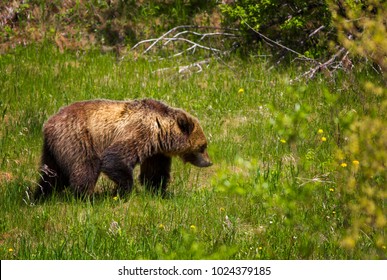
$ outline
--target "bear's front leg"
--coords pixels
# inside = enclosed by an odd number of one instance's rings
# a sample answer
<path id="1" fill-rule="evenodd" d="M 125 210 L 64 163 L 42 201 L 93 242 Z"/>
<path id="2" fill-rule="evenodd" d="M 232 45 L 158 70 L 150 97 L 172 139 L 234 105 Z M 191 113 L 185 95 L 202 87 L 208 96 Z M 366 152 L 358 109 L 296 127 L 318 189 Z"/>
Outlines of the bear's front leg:
<path id="1" fill-rule="evenodd" d="M 170 179 L 171 163 L 171 158 L 162 154 L 158 154 L 153 156 L 146 159 L 141 163 L 140 174 L 139 178 L 141 183 L 147 188 L 153 192 L 158 192 L 160 189 L 162 195 L 165 195 L 167 185 Z"/>
<path id="2" fill-rule="evenodd" d="M 130 192 L 133 186 L 133 169 L 135 165 L 135 159 L 130 158 L 125 158 L 124 156 L 126 153 L 120 149 L 119 145 L 117 146 L 111 147 L 105 151 L 102 157 L 102 162 L 101 171 L 108 176 L 108 178 L 115 182 L 118 188 L 118 193 L 121 195 Z"/>
<path id="3" fill-rule="evenodd" d="M 100 160 L 96 157 L 91 157 L 90 159 L 84 162 L 79 163 L 75 162 L 71 168 L 69 182 L 74 191 L 77 196 L 81 198 L 86 197 L 92 195 L 100 173 L 100 168 L 101 164 Z"/>

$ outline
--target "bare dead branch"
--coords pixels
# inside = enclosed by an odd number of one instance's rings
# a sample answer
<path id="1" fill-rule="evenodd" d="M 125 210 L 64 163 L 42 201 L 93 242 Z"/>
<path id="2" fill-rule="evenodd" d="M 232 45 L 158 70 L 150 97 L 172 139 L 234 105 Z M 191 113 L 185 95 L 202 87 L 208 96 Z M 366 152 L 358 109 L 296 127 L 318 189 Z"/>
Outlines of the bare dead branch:
<path id="1" fill-rule="evenodd" d="M 144 54 L 148 52 L 152 47 L 169 34 L 178 29 L 184 28 L 189 26 L 177 26 L 179 27 L 172 28 L 172 29 L 168 31 L 160 37 L 159 38 L 155 40 L 155 42 L 150 45 L 143 53 Z"/>
<path id="2" fill-rule="evenodd" d="M 295 54 L 304 59 L 315 63 L 319 63 L 317 61 L 311 58 L 307 57 L 304 55 L 279 43 L 269 38 L 253 28 L 247 23 L 245 23 L 251 30 L 257 34 L 262 38 L 268 42 L 269 42 L 277 46 Z"/>
<path id="3" fill-rule="evenodd" d="M 319 65 L 318 66 L 313 68 L 299 76 L 292 80 L 291 79 L 291 83 L 296 81 L 300 81 L 302 78 L 306 77 L 310 79 L 312 79 L 315 75 L 317 73 L 323 70 L 327 70 L 328 71 L 329 67 L 332 67 L 333 69 L 337 69 L 348 56 L 349 52 L 347 51 L 342 58 L 338 65 L 334 65 L 336 61 L 346 49 L 343 47 L 341 47 L 338 52 L 335 53 L 330 59 L 323 63 L 319 63 Z M 331 74 L 330 71 L 329 74 Z"/>
<path id="4" fill-rule="evenodd" d="M 182 26 L 178 26 L 171 29 L 158 38 L 154 39 L 149 39 L 140 41 L 131 48 L 132 50 L 145 43 L 154 42 L 144 50 L 142 54 L 145 54 L 151 50 L 156 44 L 162 41 L 167 41 L 163 44 L 166 45 L 171 41 L 176 41 L 181 35 L 190 34 L 202 37 L 199 39 L 202 40 L 206 37 L 213 36 L 219 36 L 240 37 L 233 33 L 229 33 L 226 31 L 239 31 L 236 29 L 226 28 L 214 27 L 200 26 L 184 25 Z M 172 38 L 167 36 L 180 29 L 208 29 L 219 30 L 223 30 L 226 32 L 219 32 L 205 33 L 203 34 L 195 31 L 185 30 L 176 34 Z M 183 38 L 185 40 L 189 40 L 184 38 Z M 195 44 L 199 45 L 200 44 L 194 43 Z M 188 43 L 192 43 L 192 41 Z"/>
<path id="5" fill-rule="evenodd" d="M 214 52 L 221 53 L 222 51 L 218 49 L 210 47 L 205 46 L 201 44 L 199 44 L 191 40 L 184 38 L 178 38 L 172 37 L 170 38 L 165 38 L 159 39 L 161 38 L 153 39 L 148 39 L 140 42 L 135 45 L 132 49 L 133 49 L 143 43 L 155 42 L 166 41 L 163 45 L 164 46 L 171 42 L 175 42 L 178 41 L 187 43 L 191 45 L 191 46 L 182 51 L 172 55 L 167 58 L 169 58 L 176 57 L 181 55 L 192 50 L 193 52 L 197 48 L 208 50 L 212 52 Z M 150 46 L 154 46 L 154 43 L 153 44 Z"/>
<path id="6" fill-rule="evenodd" d="M 203 49 L 217 52 L 221 52 L 221 51 L 215 48 L 205 46 L 197 43 L 191 40 L 185 38 L 173 37 L 162 37 L 164 38 L 150 39 L 144 40 L 139 42 L 132 47 L 132 50 L 136 48 L 140 45 L 145 43 L 154 42 L 145 50 L 149 51 L 151 46 L 152 47 L 156 45 L 154 44 L 161 41 L 167 41 L 162 45 L 165 46 L 171 42 L 175 41 L 180 41 L 185 42 L 191 44 L 191 48 L 190 46 L 186 51 L 197 47 Z M 202 37 L 199 39 L 201 40 L 205 37 L 211 36 L 215 34 L 215 33 L 211 34 L 201 34 Z M 226 35 L 227 37 L 227 34 L 217 33 L 216 34 L 216 35 Z M 144 50 L 143 54 L 147 53 L 145 51 Z M 236 37 L 235 34 L 234 37 Z"/>
<path id="7" fill-rule="evenodd" d="M 310 33 L 308 37 L 309 37 L 309 38 L 313 36 L 326 27 L 323 25 L 321 26 L 315 30 L 311 33 Z"/>
<path id="8" fill-rule="evenodd" d="M 225 45 L 222 40 L 239 38 L 240 35 L 232 32 L 240 32 L 236 29 L 211 27 L 185 26 L 179 26 L 169 30 L 158 38 L 149 39 L 143 40 L 134 45 L 131 50 L 144 46 L 145 50 L 141 54 L 147 54 L 153 49 L 158 50 L 163 48 L 172 43 L 178 43 L 179 45 L 174 49 L 175 45 L 174 45 L 166 50 L 174 52 L 166 57 L 160 57 L 155 60 L 162 60 L 174 58 L 182 55 L 186 53 L 193 53 L 198 49 L 208 51 L 208 58 L 183 66 L 169 67 L 156 70 L 154 73 L 164 73 L 172 70 L 176 71 L 180 74 L 191 73 L 198 73 L 203 71 L 203 66 L 209 63 L 213 59 L 221 60 L 223 64 L 222 57 L 227 55 L 232 51 L 236 49 L 240 44 L 236 41 L 232 42 L 232 47 L 226 50 L 222 49 Z M 213 29 L 213 32 L 200 32 L 199 29 L 208 31 Z M 215 42 L 216 46 L 209 46 L 210 42 Z M 213 38 L 217 41 L 208 41 Z"/>
<path id="9" fill-rule="evenodd" d="M 315 177 L 311 178 L 307 178 L 297 177 L 296 179 L 298 180 L 299 184 L 300 187 L 306 185 L 306 184 L 315 183 L 333 184 L 334 182 L 328 179 L 330 175 L 328 172 L 327 174 L 317 175 Z"/>
<path id="10" fill-rule="evenodd" d="M 314 59 L 310 58 L 271 39 L 259 32 L 253 28 L 247 23 L 245 23 L 248 27 L 262 38 L 269 44 L 273 44 L 290 52 L 297 55 L 296 59 L 300 59 L 317 65 L 301 75 L 290 81 L 292 83 L 296 81 L 300 81 L 303 77 L 304 78 L 312 79 L 318 72 L 323 71 L 327 73 L 330 77 L 332 74 L 332 72 L 340 68 L 348 69 L 352 67 L 352 63 L 348 57 L 349 52 L 347 51 L 342 57 L 342 55 L 346 49 L 342 47 L 328 60 L 326 62 L 322 63 Z M 311 33 L 309 37 L 313 36 L 326 27 L 322 25 Z"/>
<path id="11" fill-rule="evenodd" d="M 217 47 L 209 46 L 206 38 L 218 37 L 221 39 L 231 39 L 240 37 L 240 35 L 235 33 L 236 29 L 226 29 L 214 27 L 201 27 L 188 25 L 186 26 L 178 26 L 169 30 L 158 38 L 148 39 L 140 41 L 132 47 L 132 51 L 142 45 L 145 45 L 145 49 L 141 54 L 146 54 L 153 48 L 162 48 L 172 43 L 180 43 L 177 47 L 174 46 L 167 49 L 169 51 L 175 52 L 167 57 L 159 57 L 157 60 L 169 59 L 177 57 L 189 52 L 193 53 L 198 49 L 209 51 L 208 58 L 187 65 L 181 66 L 169 67 L 156 70 L 154 73 L 163 73 L 171 70 L 176 71 L 180 74 L 187 73 L 198 73 L 203 71 L 203 66 L 209 63 L 212 59 L 216 59 L 229 67 L 222 59 L 235 49 L 240 45 L 235 40 L 232 47 L 227 50 L 222 50 L 222 43 L 217 42 Z M 245 23 L 248 27 L 262 38 L 269 45 L 279 47 L 297 55 L 296 60 L 301 60 L 305 62 L 312 63 L 313 67 L 304 73 L 292 80 L 291 83 L 298 81 L 304 78 L 309 79 L 313 79 L 318 72 L 322 72 L 330 76 L 335 71 L 339 69 L 351 69 L 352 63 L 348 56 L 349 52 L 345 48 L 341 47 L 333 56 L 323 63 L 315 59 L 310 58 L 294 50 L 271 39 L 253 28 L 247 23 Z M 326 27 L 323 25 L 309 34 L 310 38 Z M 200 32 L 199 29 L 204 30 L 213 29 L 215 32 Z"/>
<path id="12" fill-rule="evenodd" d="M 193 72 L 198 73 L 203 71 L 203 65 L 207 65 L 210 63 L 211 59 L 206 59 L 187 65 L 183 66 L 169 67 L 158 69 L 152 72 L 155 73 L 161 73 L 173 70 L 178 70 L 178 73 L 182 74 L 183 73 L 191 73 Z M 195 68 L 197 68 L 196 72 L 192 70 Z"/>
<path id="13" fill-rule="evenodd" d="M 168 42 L 173 41 L 181 41 L 186 42 L 192 45 L 190 48 L 194 48 L 198 47 L 203 49 L 212 51 L 221 52 L 218 49 L 205 46 L 199 44 L 194 42 L 191 40 L 183 38 L 165 38 Z"/>
<path id="14" fill-rule="evenodd" d="M 189 34 L 193 35 L 200 36 L 199 42 L 200 41 L 207 37 L 214 36 L 224 36 L 237 37 L 241 37 L 233 33 L 221 32 L 204 33 L 201 33 L 193 31 L 186 30 L 181 32 L 180 32 L 173 36 L 173 38 L 176 38 L 182 35 Z M 165 44 L 166 45 L 168 42 L 165 43 Z"/>
<path id="15" fill-rule="evenodd" d="M 183 66 L 179 67 L 179 73 L 183 73 L 192 70 L 190 69 L 195 67 L 199 69 L 195 72 L 197 73 L 201 72 L 203 69 L 202 70 L 202 65 L 207 64 L 209 64 L 210 60 L 211 59 L 206 59 L 204 60 L 190 64 L 191 65 Z"/>

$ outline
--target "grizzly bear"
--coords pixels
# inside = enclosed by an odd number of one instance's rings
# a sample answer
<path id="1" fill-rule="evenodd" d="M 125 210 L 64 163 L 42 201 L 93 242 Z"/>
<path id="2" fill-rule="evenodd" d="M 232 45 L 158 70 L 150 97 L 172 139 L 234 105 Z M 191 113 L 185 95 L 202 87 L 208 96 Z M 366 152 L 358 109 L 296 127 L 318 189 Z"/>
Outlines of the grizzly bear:
<path id="1" fill-rule="evenodd" d="M 35 194 L 35 198 L 48 195 L 54 190 L 60 190 L 69 185 L 76 194 L 83 196 L 92 194 L 101 171 L 117 185 L 117 191 L 121 194 L 131 191 L 133 184 L 133 170 L 136 165 L 140 165 L 139 182 L 152 191 L 164 193 L 170 179 L 171 163 L 171 157 L 178 156 L 184 161 L 199 167 L 207 167 L 212 165 L 207 152 L 207 140 L 197 119 L 181 109 L 171 107 L 159 101 L 151 99 L 125 101 L 101 100 L 94 100 L 78 102 L 63 108 L 46 122 L 43 129 L 44 137 L 39 186 Z"/>

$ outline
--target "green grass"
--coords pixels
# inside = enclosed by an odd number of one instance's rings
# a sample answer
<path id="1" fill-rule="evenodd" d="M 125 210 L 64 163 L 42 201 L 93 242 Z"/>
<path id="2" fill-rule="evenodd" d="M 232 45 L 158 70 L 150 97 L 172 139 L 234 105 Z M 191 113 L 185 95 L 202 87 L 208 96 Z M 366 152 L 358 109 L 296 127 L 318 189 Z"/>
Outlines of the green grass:
<path id="1" fill-rule="evenodd" d="M 354 250 L 347 250 L 339 246 L 349 224 L 347 210 L 342 203 L 346 199 L 338 190 L 335 174 L 340 167 L 335 161 L 335 149 L 344 142 L 342 131 L 353 116 L 361 116 L 368 113 L 367 103 L 377 102 L 376 97 L 363 96 L 359 80 L 374 78 L 367 72 L 339 76 L 336 80 L 327 80 L 322 76 L 312 81 L 290 85 L 289 80 L 300 74 L 302 70 L 270 68 L 268 61 L 253 59 L 244 62 L 236 58 L 227 62 L 228 66 L 214 62 L 202 72 L 190 75 L 181 75 L 171 72 L 161 74 L 153 71 L 185 62 L 170 62 L 150 63 L 141 59 L 135 60 L 129 57 L 118 63 L 113 55 L 94 53 L 60 53 L 49 46 L 29 46 L 0 57 L 0 259 L 353 259 L 376 258 L 374 236 L 363 234 Z M 41 130 L 44 121 L 61 107 L 78 100 L 99 98 L 129 99 L 149 97 L 163 100 L 171 105 L 183 108 L 199 118 L 209 140 L 209 153 L 215 165 L 207 169 L 199 169 L 174 160 L 172 179 L 167 198 L 148 194 L 139 186 L 127 197 L 117 199 L 105 192 L 86 201 L 79 201 L 70 196 L 54 196 L 43 203 L 31 205 L 26 201 L 25 190 L 36 186 L 42 142 Z M 113 185 L 102 177 L 98 185 L 99 189 L 108 189 Z"/>

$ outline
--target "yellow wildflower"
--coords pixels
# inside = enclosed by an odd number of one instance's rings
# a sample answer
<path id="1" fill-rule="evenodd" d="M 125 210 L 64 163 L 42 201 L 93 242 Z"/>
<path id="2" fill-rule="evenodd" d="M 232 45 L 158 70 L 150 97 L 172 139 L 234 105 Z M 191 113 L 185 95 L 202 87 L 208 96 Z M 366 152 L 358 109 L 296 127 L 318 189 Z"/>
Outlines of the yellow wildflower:
<path id="1" fill-rule="evenodd" d="M 242 88 L 241 88 L 238 90 L 238 94 L 243 94 L 244 93 L 244 89 Z"/>
<path id="2" fill-rule="evenodd" d="M 160 228 L 158 229 L 165 229 L 165 227 L 161 222 L 158 227 Z"/>
<path id="3" fill-rule="evenodd" d="M 196 231 L 196 226 L 195 225 L 191 225 L 190 228 L 192 231 Z"/>
<path id="4" fill-rule="evenodd" d="M 353 165 L 357 166 L 361 163 L 357 160 L 354 160 L 352 161 Z"/>
<path id="5" fill-rule="evenodd" d="M 347 164 L 343 162 L 343 163 L 340 164 L 340 166 L 344 168 L 347 167 Z"/>
<path id="6" fill-rule="evenodd" d="M 324 131 L 321 129 L 319 129 L 318 132 L 318 134 L 322 134 Z"/>
<path id="7" fill-rule="evenodd" d="M 355 247 L 356 243 L 355 239 L 353 237 L 349 236 L 347 237 L 341 241 L 341 245 L 345 248 L 347 249 L 351 249 Z"/>
<path id="8" fill-rule="evenodd" d="M 114 199 L 112 200 L 117 201 L 118 199 L 118 197 L 116 196 L 112 198 Z"/>
<path id="9" fill-rule="evenodd" d="M 9 252 L 13 252 L 14 251 L 13 248 L 9 248 L 8 251 Z"/>
<path id="10" fill-rule="evenodd" d="M 327 140 L 327 138 L 325 137 L 321 137 L 321 141 L 324 142 L 328 141 Z"/>
<path id="11" fill-rule="evenodd" d="M 329 189 L 330 192 L 334 192 L 334 189 L 332 188 Z"/>
<path id="12" fill-rule="evenodd" d="M 284 144 L 287 142 L 285 139 L 280 139 L 280 142 Z"/>

